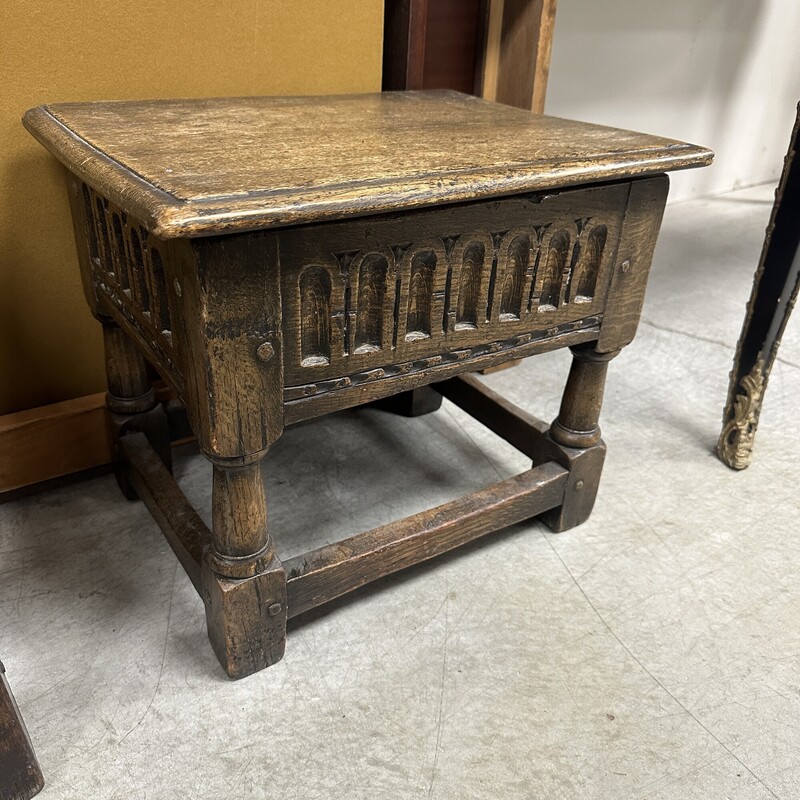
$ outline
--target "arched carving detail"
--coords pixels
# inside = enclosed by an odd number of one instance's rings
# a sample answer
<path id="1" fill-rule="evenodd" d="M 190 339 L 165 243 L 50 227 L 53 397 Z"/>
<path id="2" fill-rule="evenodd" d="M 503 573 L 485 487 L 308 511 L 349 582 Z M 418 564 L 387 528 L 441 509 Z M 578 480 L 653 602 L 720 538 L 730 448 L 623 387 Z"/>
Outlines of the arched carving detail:
<path id="1" fill-rule="evenodd" d="M 434 274 L 437 262 L 436 254 L 431 250 L 424 250 L 412 255 L 408 294 L 408 306 L 406 330 L 406 341 L 412 341 L 431 337 L 431 317 Z"/>
<path id="2" fill-rule="evenodd" d="M 485 246 L 479 242 L 472 242 L 464 249 L 460 271 L 457 305 L 455 330 L 474 329 L 478 327 L 478 312 L 481 296 L 481 283 L 485 260 Z"/>
<path id="3" fill-rule="evenodd" d="M 523 289 L 530 259 L 531 244 L 529 235 L 519 234 L 512 239 L 507 248 L 503 281 L 500 310 L 500 321 L 508 321 L 520 319 L 523 295 Z"/>
<path id="4" fill-rule="evenodd" d="M 589 233 L 586 239 L 585 245 L 579 259 L 575 274 L 572 279 L 571 301 L 578 303 L 593 301 L 596 289 L 596 285 L 608 233 L 606 225 L 596 225 Z"/>
<path id="5" fill-rule="evenodd" d="M 364 257 L 359 268 L 355 344 L 355 354 L 372 352 L 382 349 L 382 343 L 384 324 L 384 305 L 386 293 L 386 282 L 389 265 L 386 257 L 378 253 L 371 253 Z"/>
<path id="6" fill-rule="evenodd" d="M 108 272 L 113 272 L 113 261 L 111 251 L 109 234 L 104 204 L 102 198 L 96 196 L 96 220 L 99 244 L 100 246 L 100 256 L 103 268 Z"/>
<path id="7" fill-rule="evenodd" d="M 547 257 L 541 280 L 541 288 L 539 306 L 539 311 L 544 311 L 556 309 L 560 302 L 562 279 L 564 272 L 567 267 L 571 240 L 569 234 L 566 230 L 562 229 L 553 234 L 549 240 Z"/>
<path id="8" fill-rule="evenodd" d="M 143 251 L 140 237 L 138 231 L 133 227 L 130 232 L 131 255 L 132 261 L 132 286 L 135 298 L 143 311 L 149 311 L 151 303 L 149 291 L 146 278 Z"/>
<path id="9" fill-rule="evenodd" d="M 93 261 L 99 261 L 100 256 L 95 218 L 90 191 L 85 182 L 82 186 L 82 195 L 84 210 L 85 223 L 90 259 Z"/>
<path id="10" fill-rule="evenodd" d="M 118 213 L 114 212 L 112 216 L 113 257 L 114 269 L 118 282 L 123 289 L 129 288 L 129 280 L 125 241 L 121 219 Z"/>
<path id="11" fill-rule="evenodd" d="M 158 248 L 150 247 L 150 257 L 152 268 L 152 315 L 158 329 L 162 331 L 171 330 L 171 325 L 167 302 L 167 292 L 165 272 L 163 262 Z"/>
<path id="12" fill-rule="evenodd" d="M 318 266 L 313 266 L 306 269 L 302 274 L 299 281 L 301 318 L 301 350 L 302 358 L 301 365 L 306 367 L 330 364 L 330 353 L 331 279 L 327 270 Z"/>

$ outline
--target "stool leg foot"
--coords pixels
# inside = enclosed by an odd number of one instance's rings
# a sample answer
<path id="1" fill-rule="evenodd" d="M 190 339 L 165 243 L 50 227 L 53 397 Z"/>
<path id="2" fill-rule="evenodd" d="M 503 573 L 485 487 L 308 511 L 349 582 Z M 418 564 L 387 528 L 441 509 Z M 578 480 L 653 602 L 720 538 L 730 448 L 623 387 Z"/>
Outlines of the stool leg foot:
<path id="1" fill-rule="evenodd" d="M 573 361 L 563 395 L 559 415 L 552 424 L 547 439 L 542 442 L 541 460 L 555 459 L 570 472 L 563 505 L 542 516 L 542 521 L 555 532 L 562 532 L 587 520 L 594 505 L 606 452 L 598 422 L 601 408 L 608 363 L 618 352 L 598 353 L 591 344 L 572 347 Z"/>
<path id="2" fill-rule="evenodd" d="M 416 389 L 403 392 L 373 402 L 369 405 L 384 411 L 406 417 L 418 417 L 435 411 L 440 408 L 443 396 L 428 386 L 423 386 Z"/>
<path id="3" fill-rule="evenodd" d="M 111 320 L 103 319 L 103 326 L 106 372 L 109 391 L 106 398 L 108 412 L 108 427 L 117 481 L 124 495 L 129 499 L 138 499 L 136 493 L 122 468 L 118 450 L 119 439 L 127 433 L 136 432 L 144 433 L 166 465 L 171 469 L 171 454 L 169 430 L 166 414 L 156 399 L 155 393 L 148 377 L 145 360 L 122 329 Z"/>
<path id="4" fill-rule="evenodd" d="M 556 460 L 570 472 L 562 505 L 543 514 L 538 518 L 554 532 L 563 532 L 584 522 L 589 518 L 596 498 L 606 452 L 606 448 L 602 440 L 592 447 L 582 449 L 561 447 L 550 438 L 549 442 L 552 448 L 549 457 L 541 460 Z"/>
<path id="5" fill-rule="evenodd" d="M 212 550 L 206 554 L 202 570 L 202 577 L 209 638 L 222 666 L 231 678 L 242 678 L 277 662 L 284 655 L 287 617 L 287 585 L 285 571 L 274 550 L 266 525 L 266 505 L 259 461 L 248 465 L 232 467 L 214 463 Z"/>

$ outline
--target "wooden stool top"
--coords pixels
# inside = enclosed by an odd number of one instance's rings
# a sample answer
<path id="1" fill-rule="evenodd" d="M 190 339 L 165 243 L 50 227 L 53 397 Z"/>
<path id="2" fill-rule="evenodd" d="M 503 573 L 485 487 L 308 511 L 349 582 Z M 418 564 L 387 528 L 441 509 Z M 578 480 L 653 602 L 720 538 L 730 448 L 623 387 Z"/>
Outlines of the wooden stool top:
<path id="1" fill-rule="evenodd" d="M 673 140 L 534 114 L 451 91 L 315 97 L 269 97 L 59 104 L 34 108 L 23 117 L 26 128 L 74 173 L 164 238 L 192 237 L 304 223 L 620 179 L 709 164 L 714 155 L 707 149 Z"/>

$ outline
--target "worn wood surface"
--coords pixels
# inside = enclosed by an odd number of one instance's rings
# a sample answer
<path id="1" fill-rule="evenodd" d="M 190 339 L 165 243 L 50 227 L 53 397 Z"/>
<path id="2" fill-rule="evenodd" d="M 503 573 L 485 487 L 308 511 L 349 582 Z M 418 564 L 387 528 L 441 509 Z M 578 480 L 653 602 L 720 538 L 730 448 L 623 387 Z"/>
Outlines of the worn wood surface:
<path id="1" fill-rule="evenodd" d="M 617 184 L 480 202 L 467 205 L 289 229 L 277 233 L 280 254 L 285 386 L 315 385 L 320 395 L 329 380 L 350 377 L 392 364 L 398 365 L 461 350 L 463 361 L 471 348 L 551 329 L 601 313 L 626 210 L 629 184 Z"/>
<path id="2" fill-rule="evenodd" d="M 573 359 L 563 395 L 558 416 L 551 427 L 550 436 L 558 443 L 566 447 L 579 448 L 591 447 L 599 442 L 601 434 L 599 426 L 599 418 L 602 405 L 608 362 L 615 356 L 617 352 L 597 352 L 592 345 L 572 347 Z"/>
<path id="3" fill-rule="evenodd" d="M 149 410 L 156 404 L 155 391 L 149 378 L 144 358 L 132 339 L 114 323 L 106 322 L 103 327 L 106 373 L 109 391 L 107 398 L 108 407 L 113 411 L 121 413 L 137 413 Z"/>
<path id="4" fill-rule="evenodd" d="M 707 149 L 669 139 L 534 114 L 452 92 L 401 93 L 309 98 L 256 98 L 61 104 L 34 108 L 24 116 L 25 126 L 79 177 L 140 220 L 159 238 L 184 237 L 295 224 L 618 179 L 708 164 L 713 156 Z"/>
<path id="5" fill-rule="evenodd" d="M 778 351 L 782 337 L 800 292 L 800 157 L 800 103 L 796 118 L 762 249 L 735 354 L 717 449 L 720 459 L 732 469 L 744 469 L 750 464 L 756 432 L 770 372 Z"/>
<path id="6" fill-rule="evenodd" d="M 214 651 L 229 677 L 239 679 L 272 665 L 283 657 L 286 643 L 287 598 L 286 574 L 277 558 L 271 564 L 246 578 L 232 578 L 219 574 L 208 556 L 202 564 L 202 578 L 206 608 L 207 631 Z"/>
<path id="7" fill-rule="evenodd" d="M 582 374 L 588 399 L 583 409 L 591 409 L 594 421 L 592 443 L 587 447 L 576 448 L 573 441 L 566 444 L 552 438 L 556 423 L 551 426 L 518 407 L 489 388 L 475 376 L 468 374 L 436 384 L 432 387 L 495 433 L 531 458 L 534 466 L 553 461 L 568 471 L 562 504 L 543 513 L 539 519 L 554 531 L 561 532 L 584 522 L 589 516 L 595 502 L 606 451 L 605 445 L 599 438 L 599 428 L 597 424 L 605 374 L 595 375 L 593 384 L 591 372 Z M 562 405 L 568 408 L 581 402 L 573 396 L 575 385 L 573 380 L 571 389 L 568 381 Z M 573 419 L 569 411 L 566 418 Z"/>
<path id="8" fill-rule="evenodd" d="M 0 800 L 27 800 L 37 794 L 44 787 L 44 779 L 29 736 L 7 680 L 2 662 L 0 662 Z"/>
<path id="9" fill-rule="evenodd" d="M 466 372 L 473 371 L 584 342 L 595 341 L 599 333 L 599 318 L 590 318 L 584 326 L 571 330 L 558 331 L 527 342 L 511 349 L 492 352 L 489 348 L 469 359 L 444 362 L 434 357 L 433 361 L 421 361 L 421 368 L 407 374 L 401 374 L 388 380 L 378 380 L 345 386 L 335 391 L 326 392 L 318 396 L 302 396 L 286 401 L 284 408 L 286 426 L 319 416 L 366 403 L 401 392 L 447 379 Z"/>
<path id="10" fill-rule="evenodd" d="M 598 341 L 597 350 L 607 352 L 616 351 L 630 343 L 634 338 L 640 319 L 653 254 L 668 194 L 669 180 L 666 174 L 645 180 L 636 180 L 631 182 L 626 214 L 607 297 L 602 330 Z"/>
<path id="11" fill-rule="evenodd" d="M 386 575 L 431 558 L 489 533 L 537 515 L 561 503 L 568 472 L 554 463 L 548 463 L 452 502 L 294 558 L 285 563 L 288 581 L 289 615 L 294 616 Z"/>

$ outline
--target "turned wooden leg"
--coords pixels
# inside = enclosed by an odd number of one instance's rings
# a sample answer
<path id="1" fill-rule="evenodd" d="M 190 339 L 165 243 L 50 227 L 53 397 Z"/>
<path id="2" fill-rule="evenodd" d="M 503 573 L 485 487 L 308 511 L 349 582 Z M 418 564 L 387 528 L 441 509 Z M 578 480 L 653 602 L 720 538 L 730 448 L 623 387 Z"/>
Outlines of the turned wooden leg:
<path id="1" fill-rule="evenodd" d="M 570 471 L 563 505 L 543 515 L 542 519 L 552 530 L 560 532 L 582 523 L 589 517 L 595 501 L 606 451 L 598 422 L 601 409 L 608 363 L 619 351 L 603 353 L 595 351 L 593 344 L 572 347 L 573 359 L 558 416 L 551 425 L 549 432 L 551 446 L 543 445 L 542 459 L 549 457 L 557 460 Z"/>
<path id="2" fill-rule="evenodd" d="M 133 432 L 143 432 L 166 465 L 171 469 L 171 453 L 169 432 L 166 414 L 156 399 L 155 392 L 148 377 L 145 360 L 122 329 L 110 320 L 103 320 L 105 360 L 108 388 L 106 403 L 108 410 L 109 430 L 117 480 L 124 495 L 129 499 L 138 498 L 121 465 L 118 443 L 121 436 Z"/>
<path id="3" fill-rule="evenodd" d="M 4 674 L 4 667 L 0 661 L 0 800 L 27 800 L 35 795 L 43 788 L 44 782 L 43 776 L 22 718 Z"/>
<path id="4" fill-rule="evenodd" d="M 373 402 L 369 404 L 378 409 L 406 417 L 416 417 L 436 411 L 440 408 L 442 401 L 442 395 L 428 386 L 423 386 L 413 390 L 405 391 Z"/>
<path id="5" fill-rule="evenodd" d="M 259 460 L 243 466 L 230 466 L 215 461 L 213 477 L 213 547 L 204 560 L 202 574 L 209 639 L 222 665 L 231 678 L 241 678 L 279 661 L 284 654 L 287 612 L 286 573 L 275 552 L 267 529 L 266 504 Z"/>

